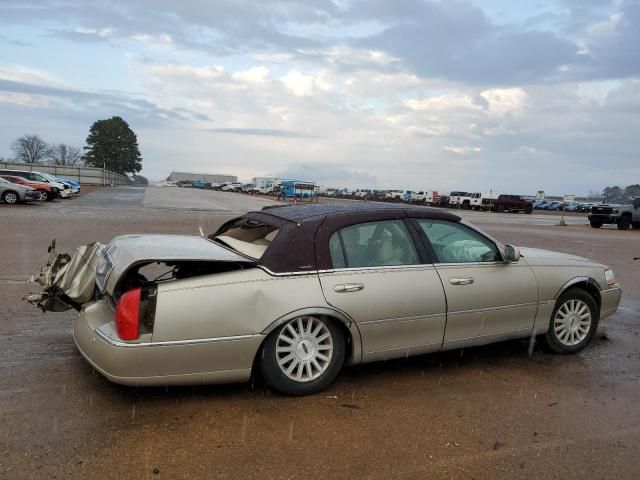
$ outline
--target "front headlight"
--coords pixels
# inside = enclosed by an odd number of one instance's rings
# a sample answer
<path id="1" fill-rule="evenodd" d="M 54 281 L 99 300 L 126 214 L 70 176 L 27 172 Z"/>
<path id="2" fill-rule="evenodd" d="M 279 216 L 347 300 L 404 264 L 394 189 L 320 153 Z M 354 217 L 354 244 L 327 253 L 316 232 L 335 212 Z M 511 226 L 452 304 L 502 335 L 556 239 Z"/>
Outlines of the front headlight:
<path id="1" fill-rule="evenodd" d="M 96 284 L 100 292 L 104 292 L 108 278 L 114 266 L 114 262 L 110 254 L 110 252 L 116 247 L 105 247 L 97 254 L 101 256 L 100 257 L 97 263 L 96 268 Z"/>
<path id="2" fill-rule="evenodd" d="M 611 285 L 615 284 L 615 278 L 613 270 L 609 269 L 606 269 L 604 273 L 605 273 L 605 278 L 607 285 Z"/>

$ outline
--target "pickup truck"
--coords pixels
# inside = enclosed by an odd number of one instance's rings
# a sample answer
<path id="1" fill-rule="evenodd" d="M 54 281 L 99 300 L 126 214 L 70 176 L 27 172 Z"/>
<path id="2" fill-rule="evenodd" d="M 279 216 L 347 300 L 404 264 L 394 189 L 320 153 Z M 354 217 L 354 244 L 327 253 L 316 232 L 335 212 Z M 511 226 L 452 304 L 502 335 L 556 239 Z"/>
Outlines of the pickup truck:
<path id="1" fill-rule="evenodd" d="M 494 202 L 494 211 L 503 212 L 507 211 L 512 212 L 522 211 L 527 214 L 531 214 L 533 209 L 533 203 L 519 195 L 499 195 L 497 199 Z"/>
<path id="2" fill-rule="evenodd" d="M 604 224 L 615 224 L 619 230 L 628 230 L 631 226 L 635 229 L 640 229 L 640 197 L 634 199 L 632 204 L 600 204 L 592 206 L 588 217 L 590 224 L 593 228 L 599 228 Z"/>

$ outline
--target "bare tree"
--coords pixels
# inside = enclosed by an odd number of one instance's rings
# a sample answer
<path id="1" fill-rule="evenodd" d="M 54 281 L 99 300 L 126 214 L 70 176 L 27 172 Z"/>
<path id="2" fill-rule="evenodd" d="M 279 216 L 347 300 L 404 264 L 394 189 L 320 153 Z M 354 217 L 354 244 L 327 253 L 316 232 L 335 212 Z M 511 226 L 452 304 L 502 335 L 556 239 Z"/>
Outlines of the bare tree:
<path id="1" fill-rule="evenodd" d="M 62 143 L 60 144 L 54 144 L 47 149 L 46 155 L 51 164 L 55 165 L 70 166 L 77 166 L 81 164 L 82 156 L 80 148 L 71 146 Z"/>
<path id="2" fill-rule="evenodd" d="M 39 135 L 25 135 L 13 141 L 11 148 L 15 155 L 15 160 L 26 163 L 40 163 L 45 158 L 48 147 L 46 142 Z"/>

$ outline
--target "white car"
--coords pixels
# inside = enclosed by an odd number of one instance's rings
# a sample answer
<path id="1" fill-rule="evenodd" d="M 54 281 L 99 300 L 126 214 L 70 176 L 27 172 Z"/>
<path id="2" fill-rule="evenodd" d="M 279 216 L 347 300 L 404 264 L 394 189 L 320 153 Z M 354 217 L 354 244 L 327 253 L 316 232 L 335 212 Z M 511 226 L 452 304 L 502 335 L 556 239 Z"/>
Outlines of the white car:
<path id="1" fill-rule="evenodd" d="M 222 186 L 221 189 L 223 191 L 230 191 L 237 192 L 241 190 L 243 185 L 240 183 L 232 183 Z"/>

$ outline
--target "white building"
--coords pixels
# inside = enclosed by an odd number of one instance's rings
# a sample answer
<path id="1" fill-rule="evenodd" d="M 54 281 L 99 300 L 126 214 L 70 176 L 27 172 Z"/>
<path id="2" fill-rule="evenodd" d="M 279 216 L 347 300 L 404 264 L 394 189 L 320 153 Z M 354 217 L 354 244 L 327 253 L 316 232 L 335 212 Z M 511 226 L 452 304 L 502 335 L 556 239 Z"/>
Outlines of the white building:
<path id="1" fill-rule="evenodd" d="M 183 181 L 194 181 L 201 180 L 206 182 L 219 184 L 226 183 L 237 183 L 238 179 L 237 176 L 221 174 L 192 173 L 183 172 L 171 172 L 167 180 L 172 182 Z"/>

